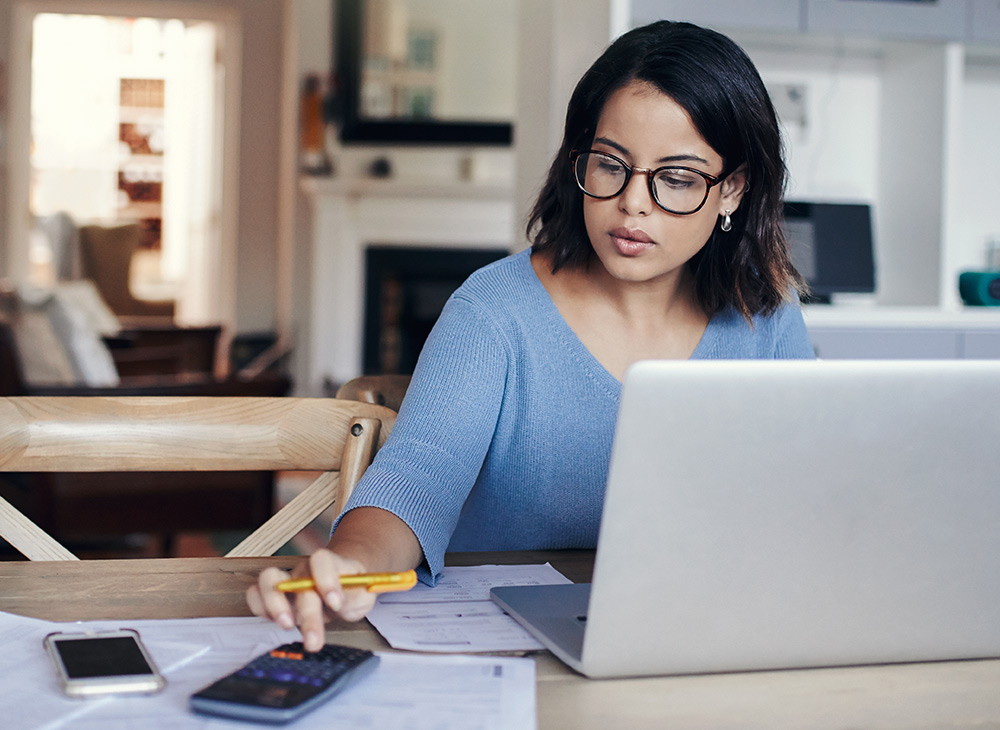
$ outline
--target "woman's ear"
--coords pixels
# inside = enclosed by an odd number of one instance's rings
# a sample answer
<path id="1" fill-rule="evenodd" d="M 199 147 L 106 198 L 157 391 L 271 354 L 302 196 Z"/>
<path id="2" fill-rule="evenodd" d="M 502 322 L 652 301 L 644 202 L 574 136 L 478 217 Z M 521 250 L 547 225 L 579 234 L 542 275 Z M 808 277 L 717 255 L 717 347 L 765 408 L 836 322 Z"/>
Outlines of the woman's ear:
<path id="1" fill-rule="evenodd" d="M 733 212 L 738 208 L 743 196 L 748 186 L 745 163 L 731 173 L 721 184 L 720 209 L 720 215 L 727 211 Z"/>

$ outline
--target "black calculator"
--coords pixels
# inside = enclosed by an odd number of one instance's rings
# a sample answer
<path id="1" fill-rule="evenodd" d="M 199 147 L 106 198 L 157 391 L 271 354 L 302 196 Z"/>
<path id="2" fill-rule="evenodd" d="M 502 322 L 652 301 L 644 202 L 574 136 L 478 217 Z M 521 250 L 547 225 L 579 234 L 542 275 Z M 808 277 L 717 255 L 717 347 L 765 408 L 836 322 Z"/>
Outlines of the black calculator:
<path id="1" fill-rule="evenodd" d="M 256 658 L 235 672 L 222 678 L 191 696 L 190 705 L 195 711 L 213 715 L 274 724 L 286 723 L 315 708 L 376 668 L 379 658 L 370 651 L 329 644 L 316 653 L 305 652 L 301 641 L 282 645 Z"/>

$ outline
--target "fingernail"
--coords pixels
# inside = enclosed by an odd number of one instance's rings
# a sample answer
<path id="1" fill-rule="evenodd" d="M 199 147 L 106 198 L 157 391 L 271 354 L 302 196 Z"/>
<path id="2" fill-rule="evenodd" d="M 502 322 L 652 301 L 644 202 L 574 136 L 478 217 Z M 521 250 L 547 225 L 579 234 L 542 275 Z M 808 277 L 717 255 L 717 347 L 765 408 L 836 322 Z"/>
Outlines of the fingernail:
<path id="1" fill-rule="evenodd" d="M 325 600 L 330 608 L 335 611 L 339 611 L 342 606 L 342 597 L 339 593 L 331 592 L 326 595 Z"/>
<path id="2" fill-rule="evenodd" d="M 286 613 L 282 613 L 277 617 L 277 622 L 281 628 L 289 630 L 295 627 L 294 621 L 290 614 Z"/>
<path id="3" fill-rule="evenodd" d="M 312 651 L 318 651 L 323 647 L 324 639 L 318 633 L 312 632 L 308 632 L 304 637 L 304 645 Z"/>

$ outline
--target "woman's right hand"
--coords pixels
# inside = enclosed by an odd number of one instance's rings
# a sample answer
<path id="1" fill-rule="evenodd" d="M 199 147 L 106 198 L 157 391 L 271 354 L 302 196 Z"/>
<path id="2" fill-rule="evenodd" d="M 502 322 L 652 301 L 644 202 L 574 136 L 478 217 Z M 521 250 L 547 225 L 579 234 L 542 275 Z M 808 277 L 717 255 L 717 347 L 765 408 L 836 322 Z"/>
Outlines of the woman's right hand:
<path id="1" fill-rule="evenodd" d="M 358 621 L 368 613 L 374 604 L 377 595 L 361 588 L 343 589 L 339 580 L 341 575 L 367 572 L 359 561 L 343 557 L 327 549 L 320 549 L 290 575 L 276 568 L 268 568 L 261 572 L 256 583 L 247 590 L 247 602 L 252 614 L 270 619 L 286 630 L 299 626 L 306 651 L 318 651 L 325 644 L 325 622 L 331 618 L 338 618 L 345 621 Z M 287 594 L 277 590 L 274 586 L 290 577 L 311 577 L 316 585 L 314 590 L 293 594 Z"/>

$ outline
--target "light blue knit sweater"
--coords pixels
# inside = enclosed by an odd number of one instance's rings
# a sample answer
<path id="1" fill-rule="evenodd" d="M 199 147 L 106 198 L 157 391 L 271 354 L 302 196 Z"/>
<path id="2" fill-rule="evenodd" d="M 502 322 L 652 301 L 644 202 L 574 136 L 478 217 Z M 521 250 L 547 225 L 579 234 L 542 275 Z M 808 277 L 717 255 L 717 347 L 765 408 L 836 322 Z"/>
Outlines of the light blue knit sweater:
<path id="1" fill-rule="evenodd" d="M 424 582 L 433 582 L 441 572 L 445 551 L 594 548 L 596 541 L 621 385 L 589 352 L 565 322 L 533 270 L 527 249 L 475 272 L 449 299 L 423 350 L 391 436 L 354 491 L 344 511 L 363 506 L 381 507 L 404 519 L 419 539 L 426 561 L 418 572 Z M 692 358 L 813 358 L 813 351 L 798 305 L 786 305 L 770 317 L 757 318 L 752 329 L 737 312 L 723 312 L 712 318 Z"/>

